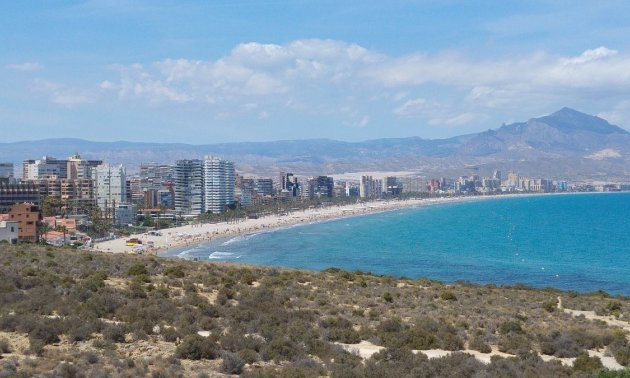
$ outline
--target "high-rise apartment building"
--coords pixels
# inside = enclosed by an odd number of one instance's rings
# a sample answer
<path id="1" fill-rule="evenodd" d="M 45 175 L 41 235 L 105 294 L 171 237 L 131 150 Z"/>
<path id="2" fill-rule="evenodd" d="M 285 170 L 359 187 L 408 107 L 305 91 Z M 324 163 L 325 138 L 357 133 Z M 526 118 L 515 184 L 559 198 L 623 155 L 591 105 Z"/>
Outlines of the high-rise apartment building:
<path id="1" fill-rule="evenodd" d="M 271 196 L 273 193 L 273 180 L 270 178 L 259 178 L 254 180 L 254 190 L 260 195 L 267 196 Z"/>
<path id="2" fill-rule="evenodd" d="M 362 176 L 361 178 L 360 185 L 359 189 L 360 197 L 363 198 L 379 197 L 382 193 L 383 180 L 379 179 L 375 179 L 371 176 Z"/>
<path id="3" fill-rule="evenodd" d="M 60 160 L 53 157 L 45 156 L 41 159 L 37 160 L 27 160 L 23 161 L 23 173 L 22 177 L 26 180 L 37 180 L 53 178 L 64 179 L 90 179 L 92 174 L 91 170 L 103 163 L 99 160 L 83 160 L 80 155 L 77 154 L 70 157 L 66 160 Z"/>
<path id="4" fill-rule="evenodd" d="M 122 203 L 126 203 L 127 199 L 126 186 L 126 172 L 125 167 L 121 165 L 117 166 L 106 164 L 102 164 L 92 170 L 92 175 L 97 204 L 102 211 L 107 211 Z"/>
<path id="5" fill-rule="evenodd" d="M 91 179 L 92 175 L 92 170 L 104 162 L 100 160 L 88 160 L 82 159 L 78 153 L 66 159 L 67 170 L 66 168 L 67 176 L 65 177 L 61 177 L 59 178 L 78 179 Z"/>
<path id="6" fill-rule="evenodd" d="M 300 187 L 297 176 L 292 173 L 288 173 L 280 172 L 280 186 L 279 190 L 284 193 L 286 197 L 297 197 L 300 191 Z"/>
<path id="7" fill-rule="evenodd" d="M 333 177 L 327 176 L 318 176 L 313 179 L 312 192 L 311 197 L 333 197 L 334 191 L 334 181 Z"/>
<path id="8" fill-rule="evenodd" d="M 383 178 L 382 183 L 381 193 L 383 194 L 390 195 L 397 195 L 401 194 L 402 190 L 402 186 L 399 182 L 397 178 L 392 176 L 387 176 Z"/>
<path id="9" fill-rule="evenodd" d="M 427 182 L 425 177 L 421 176 L 407 176 L 399 179 L 402 185 L 402 193 L 419 193 L 427 191 Z"/>
<path id="10" fill-rule="evenodd" d="M 47 156 L 45 156 L 41 159 L 37 160 L 25 160 L 23 163 L 23 178 L 29 180 L 34 180 L 52 178 L 67 178 L 67 160 L 59 160 L 55 158 Z"/>
<path id="11" fill-rule="evenodd" d="M 175 196 L 174 201 L 175 209 L 177 213 L 189 215 L 198 215 L 204 212 L 204 178 L 203 161 L 198 159 L 190 160 L 178 160 L 175 165 L 174 172 L 174 177 L 175 187 L 174 192 Z"/>
<path id="12" fill-rule="evenodd" d="M 234 163 L 215 157 L 208 156 L 204 159 L 203 164 L 204 194 L 204 212 L 220 213 L 225 210 L 226 206 L 230 206 L 234 204 L 234 192 L 235 176 Z"/>

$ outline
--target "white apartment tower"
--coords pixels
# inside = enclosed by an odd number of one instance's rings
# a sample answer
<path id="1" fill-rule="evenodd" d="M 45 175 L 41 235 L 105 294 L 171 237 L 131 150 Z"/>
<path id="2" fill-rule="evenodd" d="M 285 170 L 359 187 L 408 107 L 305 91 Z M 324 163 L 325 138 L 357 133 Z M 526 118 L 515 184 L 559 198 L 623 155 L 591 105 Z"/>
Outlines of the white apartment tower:
<path id="1" fill-rule="evenodd" d="M 115 166 L 107 164 L 102 164 L 92 169 L 92 178 L 94 182 L 94 189 L 96 196 L 97 204 L 101 210 L 106 211 L 113 208 L 118 205 L 126 202 L 127 195 L 126 190 L 126 171 L 124 165 Z"/>
<path id="2" fill-rule="evenodd" d="M 225 210 L 226 206 L 234 204 L 234 195 L 235 173 L 233 162 L 228 161 L 215 157 L 207 156 L 203 162 L 204 198 L 204 212 L 220 213 Z"/>

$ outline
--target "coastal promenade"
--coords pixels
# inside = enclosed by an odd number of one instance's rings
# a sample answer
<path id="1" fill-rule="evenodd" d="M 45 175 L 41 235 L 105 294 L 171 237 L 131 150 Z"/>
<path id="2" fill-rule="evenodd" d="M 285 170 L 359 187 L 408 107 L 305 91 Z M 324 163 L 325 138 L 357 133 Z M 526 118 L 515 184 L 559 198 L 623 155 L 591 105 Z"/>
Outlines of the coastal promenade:
<path id="1" fill-rule="evenodd" d="M 207 241 L 235 236 L 254 232 L 265 231 L 300 224 L 305 224 L 332 219 L 342 218 L 405 208 L 483 199 L 510 197 L 506 195 L 499 196 L 467 197 L 452 197 L 364 202 L 350 205 L 332 206 L 293 212 L 286 215 L 271 215 L 253 219 L 252 218 L 233 222 L 207 223 L 199 223 L 160 230 L 160 235 L 139 234 L 97 243 L 93 246 L 93 250 L 116 253 L 134 253 L 134 247 L 127 246 L 126 239 L 137 238 L 142 241 L 144 252 L 159 255 L 171 249 L 202 243 Z"/>

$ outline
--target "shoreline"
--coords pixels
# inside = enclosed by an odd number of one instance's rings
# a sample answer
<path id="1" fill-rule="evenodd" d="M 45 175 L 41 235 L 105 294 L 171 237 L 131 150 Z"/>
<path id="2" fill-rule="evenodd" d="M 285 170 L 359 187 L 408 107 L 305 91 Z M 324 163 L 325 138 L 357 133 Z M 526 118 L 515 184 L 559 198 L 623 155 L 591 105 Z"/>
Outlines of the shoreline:
<path id="1" fill-rule="evenodd" d="M 537 196 L 579 194 L 583 193 L 526 193 L 524 194 L 508 194 L 472 196 L 439 197 L 435 198 L 380 201 L 372 201 L 346 205 L 333 206 L 303 210 L 285 215 L 270 215 L 259 218 L 250 218 L 230 223 L 225 222 L 215 223 L 203 223 L 181 226 L 159 230 L 161 235 L 136 234 L 97 243 L 90 249 L 97 251 L 115 253 L 137 253 L 134 248 L 126 245 L 126 240 L 133 237 L 142 240 L 142 253 L 172 257 L 169 253 L 182 248 L 198 245 L 207 242 L 260 232 L 268 232 L 285 227 L 373 214 L 403 209 L 462 202 L 484 200 L 518 198 Z M 150 243 L 154 247 L 147 247 Z"/>

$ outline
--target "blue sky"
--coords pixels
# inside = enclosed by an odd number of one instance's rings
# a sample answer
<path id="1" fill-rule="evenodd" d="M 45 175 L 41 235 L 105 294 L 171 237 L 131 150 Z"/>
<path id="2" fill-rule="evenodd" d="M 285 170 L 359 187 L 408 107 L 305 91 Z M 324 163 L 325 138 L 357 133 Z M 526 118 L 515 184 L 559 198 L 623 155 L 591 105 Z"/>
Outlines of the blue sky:
<path id="1" fill-rule="evenodd" d="M 170 1 L 94 0 L 90 1 L 5 1 L 0 9 L 0 142 L 65 137 L 108 141 L 117 140 L 202 143 L 318 138 L 349 140 L 412 136 L 438 138 L 490 129 L 507 123 L 547 114 L 566 106 L 603 117 L 630 130 L 630 1 L 362 1 Z"/>

